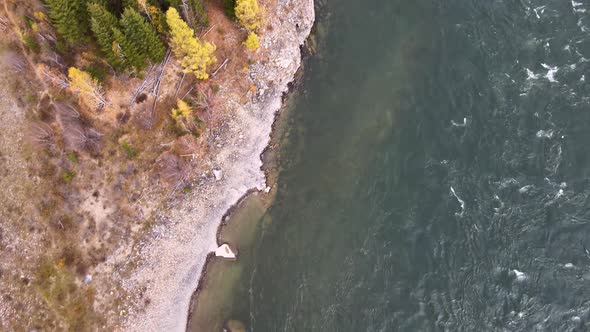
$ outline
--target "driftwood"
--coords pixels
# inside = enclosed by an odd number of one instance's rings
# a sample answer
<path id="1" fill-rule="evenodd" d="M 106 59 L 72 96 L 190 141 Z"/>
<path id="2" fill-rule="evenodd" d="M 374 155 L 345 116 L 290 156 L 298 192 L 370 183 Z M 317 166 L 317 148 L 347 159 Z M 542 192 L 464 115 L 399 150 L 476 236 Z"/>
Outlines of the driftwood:
<path id="1" fill-rule="evenodd" d="M 136 100 L 140 93 L 144 91 L 147 86 L 152 83 L 150 80 L 151 76 L 150 75 L 152 72 L 154 68 L 153 64 L 149 69 L 147 75 L 146 73 L 146 77 L 139 87 L 136 90 L 130 102 L 131 105 Z"/>
<path id="2" fill-rule="evenodd" d="M 48 82 L 61 89 L 68 88 L 70 84 L 69 80 L 65 75 L 58 71 L 50 68 L 44 64 L 40 64 L 37 69 L 40 74 L 46 79 L 42 81 L 44 82 L 48 81 Z"/>
<path id="3" fill-rule="evenodd" d="M 219 70 L 225 66 L 229 60 L 229 58 L 226 58 L 222 64 L 210 75 L 213 77 L 215 77 Z"/>
<path id="4" fill-rule="evenodd" d="M 154 98 L 153 105 L 151 111 L 151 123 L 150 127 L 154 126 L 153 125 L 153 122 L 155 118 L 155 113 L 161 84 L 161 81 L 165 71 L 165 68 L 171 56 L 171 51 L 172 50 L 168 49 L 167 53 L 158 78 L 156 81 L 153 89 L 155 97 Z"/>
<path id="5" fill-rule="evenodd" d="M 201 35 L 200 34 L 200 38 L 201 38 L 208 34 L 216 25 L 217 24 L 213 24 L 208 30 Z"/>
<path id="6" fill-rule="evenodd" d="M 174 96 L 176 98 L 181 87 L 186 75 L 186 73 L 183 73 L 182 77 L 179 84 L 178 85 L 175 93 Z"/>
<path id="7" fill-rule="evenodd" d="M 186 0 L 182 0 L 182 4 L 181 7 L 182 7 L 185 18 L 185 19 L 190 27 L 193 28 L 194 28 L 194 24 L 193 20 L 192 15 L 189 14 L 188 6 L 186 2 Z"/>
<path id="8" fill-rule="evenodd" d="M 194 88 L 195 87 L 191 87 L 183 96 L 181 99 L 184 99 Z"/>

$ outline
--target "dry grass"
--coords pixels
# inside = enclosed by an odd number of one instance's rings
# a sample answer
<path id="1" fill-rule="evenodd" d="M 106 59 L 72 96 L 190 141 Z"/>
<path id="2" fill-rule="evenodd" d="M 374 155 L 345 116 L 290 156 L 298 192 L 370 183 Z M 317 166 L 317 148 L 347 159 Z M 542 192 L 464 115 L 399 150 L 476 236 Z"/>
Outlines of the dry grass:
<path id="1" fill-rule="evenodd" d="M 242 44 L 248 33 L 224 15 L 221 0 L 212 0 L 207 7 L 212 28 L 201 38 L 217 45 L 217 67 L 229 58 L 227 65 L 208 81 L 197 81 L 188 74 L 180 87 L 181 72 L 173 60 L 166 66 L 156 109 L 150 84 L 132 100 L 144 80 L 123 75 L 107 78 L 104 83 L 108 105 L 102 110 L 89 109 L 61 87 L 59 79 L 51 80 L 38 71 L 40 63 L 58 78 L 63 76 L 68 66 L 101 68 L 101 61 L 94 56 L 92 47 L 64 56 L 55 51 L 55 33 L 48 24 L 40 24 L 41 31 L 32 35 L 26 21 L 34 11 L 43 9 L 39 1 L 27 1 L 26 5 L 9 1 L 9 8 L 17 19 L 18 31 L 26 32 L 30 42 L 38 43 L 38 50 L 21 52 L 21 39 L 8 30 L 0 38 L 0 74 L 0 85 L 10 87 L 0 92 L 0 185 L 4 189 L 0 196 L 0 261 L 4 273 L 0 273 L 0 285 L 6 305 L 0 309 L 0 330 L 13 330 L 82 331 L 105 327 L 109 329 L 117 327 L 126 303 L 124 291 L 114 282 L 112 269 L 103 263 L 118 254 L 123 262 L 130 249 L 155 223 L 154 212 L 163 204 L 189 190 L 193 181 L 207 168 L 210 135 L 223 125 L 220 120 L 226 111 L 223 105 L 224 94 L 231 92 L 243 95 L 252 90 L 247 75 L 248 66 L 257 60 L 257 55 L 246 51 Z M 178 97 L 194 106 L 195 113 L 181 129 L 170 116 Z M 134 268 L 132 262 L 121 265 L 119 274 Z M 95 279 L 86 286 L 82 281 L 90 274 Z M 153 75 L 157 75 L 160 67 L 155 67 Z"/>

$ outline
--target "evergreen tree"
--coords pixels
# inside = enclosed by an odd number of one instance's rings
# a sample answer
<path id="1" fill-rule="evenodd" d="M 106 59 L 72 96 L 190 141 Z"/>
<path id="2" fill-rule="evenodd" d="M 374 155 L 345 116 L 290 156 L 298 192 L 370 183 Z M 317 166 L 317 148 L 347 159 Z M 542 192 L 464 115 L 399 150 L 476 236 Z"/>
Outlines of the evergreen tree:
<path id="1" fill-rule="evenodd" d="M 95 36 L 98 44 L 101 50 L 110 64 L 116 69 L 122 69 L 124 66 L 124 62 L 122 58 L 116 55 L 113 46 L 115 39 L 113 31 L 113 28 L 118 28 L 119 24 L 115 16 L 104 7 L 95 3 L 88 5 L 89 14 L 90 12 L 91 29 Z"/>
<path id="2" fill-rule="evenodd" d="M 224 9 L 225 13 L 229 18 L 234 19 L 236 18 L 235 9 L 236 4 L 236 0 L 223 0 Z"/>
<path id="3" fill-rule="evenodd" d="M 203 3 L 203 0 L 190 0 L 191 10 L 193 13 L 196 25 L 197 25 L 201 27 L 205 27 L 209 25 L 209 21 L 206 10 Z"/>
<path id="4" fill-rule="evenodd" d="M 133 67 L 138 71 L 142 70 L 145 66 L 146 62 L 146 54 L 137 49 L 135 45 L 127 39 L 126 35 L 117 28 L 112 28 L 113 34 L 115 41 L 114 47 L 120 54 L 123 58 L 125 62 Z"/>
<path id="5" fill-rule="evenodd" d="M 72 44 L 85 40 L 88 30 L 88 17 L 86 7 L 86 0 L 46 0 L 46 3 L 49 10 L 49 15 L 58 33 L 68 42 Z"/>
<path id="6" fill-rule="evenodd" d="M 145 20 L 141 14 L 131 8 L 126 8 L 121 19 L 121 25 L 126 38 L 130 43 L 134 45 L 135 49 L 154 62 L 158 62 L 162 61 L 165 55 L 165 48 L 158 36 L 154 27 Z"/>

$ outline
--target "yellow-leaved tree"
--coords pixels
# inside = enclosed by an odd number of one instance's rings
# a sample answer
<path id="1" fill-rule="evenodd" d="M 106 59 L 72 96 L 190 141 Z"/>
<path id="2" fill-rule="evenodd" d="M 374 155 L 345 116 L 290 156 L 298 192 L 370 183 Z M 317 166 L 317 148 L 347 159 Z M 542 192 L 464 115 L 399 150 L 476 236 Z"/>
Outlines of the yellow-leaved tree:
<path id="1" fill-rule="evenodd" d="M 263 8 L 260 7 L 257 0 L 237 0 L 235 8 L 235 14 L 240 24 L 250 31 L 254 31 L 263 25 L 264 19 L 264 13 Z"/>
<path id="2" fill-rule="evenodd" d="M 207 42 L 200 42 L 194 35 L 194 31 L 188 26 L 186 22 L 181 19 L 176 9 L 170 7 L 166 13 L 166 17 L 167 23 L 170 29 L 171 36 L 170 45 L 174 54 L 178 59 L 183 71 L 187 73 L 192 72 L 199 79 L 207 79 L 209 76 L 206 69 L 217 61 L 213 54 L 216 48 L 215 46 Z"/>
<path id="3" fill-rule="evenodd" d="M 250 32 L 247 38 L 244 43 L 247 48 L 251 51 L 253 51 L 257 50 L 260 46 L 259 39 L 256 33 L 252 32 Z"/>
<path id="4" fill-rule="evenodd" d="M 100 85 L 97 80 L 93 79 L 87 72 L 78 69 L 74 67 L 70 67 L 68 71 L 68 77 L 70 81 L 69 87 L 73 92 L 77 93 L 82 101 L 92 107 L 101 108 L 106 105 L 106 101 L 104 98 L 104 94 Z"/>
<path id="5" fill-rule="evenodd" d="M 171 113 L 172 118 L 178 122 L 176 123 L 179 123 L 184 120 L 188 120 L 189 117 L 192 111 L 191 107 L 187 103 L 182 100 L 178 99 L 177 102 L 177 108 L 174 108 Z"/>

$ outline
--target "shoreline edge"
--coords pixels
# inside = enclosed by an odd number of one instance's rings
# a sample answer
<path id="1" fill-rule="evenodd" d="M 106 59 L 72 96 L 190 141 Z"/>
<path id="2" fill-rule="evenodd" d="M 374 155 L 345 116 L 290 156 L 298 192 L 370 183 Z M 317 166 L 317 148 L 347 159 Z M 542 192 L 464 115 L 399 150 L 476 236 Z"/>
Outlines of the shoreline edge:
<path id="1" fill-rule="evenodd" d="M 187 325 L 191 299 L 203 277 L 208 256 L 217 248 L 218 231 L 228 213 L 253 191 L 261 191 L 267 188 L 266 176 L 262 168 L 262 156 L 270 141 L 272 129 L 283 103 L 283 97 L 288 91 L 302 60 L 301 48 L 309 35 L 315 20 L 314 0 L 277 0 L 275 5 L 267 13 L 267 25 L 273 28 L 266 31 L 262 38 L 261 49 L 263 60 L 253 66 L 251 77 L 258 89 L 255 100 L 242 105 L 238 96 L 226 95 L 223 102 L 228 109 L 224 125 L 214 137 L 219 149 L 213 150 L 212 162 L 215 168 L 222 171 L 223 177 L 201 183 L 195 188 L 194 193 L 178 205 L 161 212 L 159 217 L 162 221 L 153 230 L 148 239 L 139 243 L 133 254 L 138 256 L 140 262 L 129 278 L 120 278 L 125 290 L 132 294 L 139 294 L 137 301 L 144 299 L 145 307 L 140 309 L 128 308 L 122 329 L 132 331 L 158 330 L 175 331 L 184 331 Z"/>

